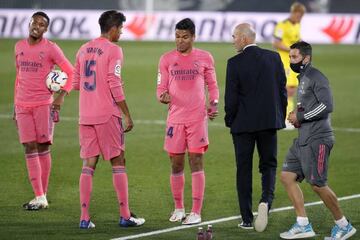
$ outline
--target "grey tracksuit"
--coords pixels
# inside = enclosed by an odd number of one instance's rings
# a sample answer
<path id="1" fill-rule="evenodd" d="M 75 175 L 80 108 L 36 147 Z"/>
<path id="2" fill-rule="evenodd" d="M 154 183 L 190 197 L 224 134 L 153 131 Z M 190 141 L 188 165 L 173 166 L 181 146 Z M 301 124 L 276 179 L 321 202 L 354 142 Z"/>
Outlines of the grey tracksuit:
<path id="1" fill-rule="evenodd" d="M 333 137 L 333 133 L 330 121 L 330 114 L 333 110 L 333 101 L 328 79 L 318 70 L 309 63 L 298 76 L 299 81 L 297 101 L 297 118 L 301 126 L 299 129 L 299 138 L 298 136 L 299 145 L 307 145 L 311 140 L 320 138 Z"/>

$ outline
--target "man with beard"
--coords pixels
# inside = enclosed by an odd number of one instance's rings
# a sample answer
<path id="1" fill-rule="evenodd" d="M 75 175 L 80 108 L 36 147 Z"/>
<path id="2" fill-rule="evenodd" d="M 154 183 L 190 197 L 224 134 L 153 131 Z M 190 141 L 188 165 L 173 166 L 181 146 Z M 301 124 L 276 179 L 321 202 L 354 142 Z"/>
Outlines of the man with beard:
<path id="1" fill-rule="evenodd" d="M 43 37 L 51 21 L 45 12 L 37 12 L 32 15 L 29 27 L 29 37 L 17 42 L 15 48 L 16 72 L 14 107 L 14 119 L 18 128 L 19 138 L 25 149 L 25 156 L 28 173 L 35 197 L 35 198 L 22 206 L 28 210 L 38 210 L 48 207 L 48 202 L 46 197 L 51 167 L 51 161 L 50 146 L 53 141 L 54 121 L 58 121 L 57 115 L 64 100 L 64 96 L 71 90 L 73 71 L 73 67 L 61 50 L 55 43 Z M 49 72 L 53 70 L 55 65 L 59 66 L 68 76 L 67 83 L 59 92 L 55 100 L 45 83 L 46 77 Z"/>

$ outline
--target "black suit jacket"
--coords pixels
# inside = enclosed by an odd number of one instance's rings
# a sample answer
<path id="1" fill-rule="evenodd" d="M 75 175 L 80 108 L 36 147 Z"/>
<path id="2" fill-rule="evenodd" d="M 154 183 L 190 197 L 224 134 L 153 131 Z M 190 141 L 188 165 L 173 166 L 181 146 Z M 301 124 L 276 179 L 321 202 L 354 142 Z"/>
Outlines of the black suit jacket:
<path id="1" fill-rule="evenodd" d="M 269 129 L 280 129 L 285 127 L 285 122 L 287 102 L 286 83 L 286 78 L 282 62 L 278 53 L 255 46 L 249 46 L 244 51 L 229 59 L 227 65 L 225 99 L 225 123 L 227 127 L 231 128 L 231 133 L 254 132 Z"/>

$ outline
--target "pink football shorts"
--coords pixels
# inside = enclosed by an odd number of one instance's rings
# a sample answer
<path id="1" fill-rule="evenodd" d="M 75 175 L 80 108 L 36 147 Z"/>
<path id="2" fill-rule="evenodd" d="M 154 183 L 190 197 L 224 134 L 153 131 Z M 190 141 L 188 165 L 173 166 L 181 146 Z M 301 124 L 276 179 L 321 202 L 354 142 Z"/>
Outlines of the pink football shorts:
<path id="1" fill-rule="evenodd" d="M 185 153 L 185 151 L 192 152 L 193 149 L 195 153 L 200 149 L 204 149 L 204 153 L 207 149 L 209 143 L 208 138 L 208 130 L 207 119 L 205 119 L 200 121 L 182 124 L 167 123 L 165 137 L 164 149 L 168 152 L 172 154 L 176 154 Z"/>
<path id="2" fill-rule="evenodd" d="M 15 106 L 16 122 L 18 130 L 19 138 L 21 143 L 37 142 L 38 143 L 47 143 L 52 144 L 53 139 L 54 127 L 54 123 L 51 114 L 51 105 L 44 105 L 33 107 Z"/>
<path id="3" fill-rule="evenodd" d="M 81 150 L 80 151 L 80 158 L 84 159 L 97 156 L 102 154 L 104 160 L 109 160 L 120 155 L 121 151 L 125 151 L 124 135 L 124 131 L 122 125 L 121 118 L 114 116 L 112 116 L 107 122 L 102 124 L 88 125 L 79 124 L 79 138 Z"/>

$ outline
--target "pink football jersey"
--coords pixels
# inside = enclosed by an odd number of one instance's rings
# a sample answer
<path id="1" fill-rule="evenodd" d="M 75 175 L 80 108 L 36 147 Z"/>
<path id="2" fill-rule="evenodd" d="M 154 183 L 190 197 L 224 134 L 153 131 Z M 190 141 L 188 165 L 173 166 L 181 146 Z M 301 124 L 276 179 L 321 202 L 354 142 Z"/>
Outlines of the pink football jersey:
<path id="1" fill-rule="evenodd" d="M 194 48 L 189 54 L 184 56 L 176 50 L 168 52 L 161 56 L 159 64 L 157 88 L 157 97 L 160 98 L 161 94 L 167 91 L 170 95 L 171 99 L 169 106 L 168 118 L 167 121 L 173 123 L 186 123 L 205 119 L 207 114 L 206 105 L 206 86 L 209 94 L 209 101 L 218 100 L 219 96 L 219 92 L 217 84 L 213 56 L 208 52 Z"/>
<path id="2" fill-rule="evenodd" d="M 120 110 L 116 103 L 125 99 L 122 88 L 121 72 L 121 68 L 123 61 L 122 49 L 117 45 L 102 37 L 99 37 L 84 44 L 79 50 L 77 54 L 74 75 L 73 88 L 80 91 L 79 110 L 79 124 L 98 124 L 106 122 L 114 115 L 115 116 L 121 117 Z M 112 96 L 116 93 L 117 96 Z"/>
<path id="3" fill-rule="evenodd" d="M 72 66 L 56 43 L 54 43 L 47 39 L 43 38 L 40 42 L 34 45 L 29 45 L 28 39 L 24 39 L 17 42 L 15 48 L 16 73 L 15 94 L 15 103 L 16 105 L 29 107 L 47 104 L 51 104 L 53 100 L 52 96 L 53 94 L 48 89 L 45 83 L 46 77 L 50 71 L 54 69 L 55 65 L 57 65 L 64 71 L 63 67 L 71 71 L 66 71 L 69 76 L 68 80 L 64 88 L 68 93 L 71 89 L 72 73 Z"/>

